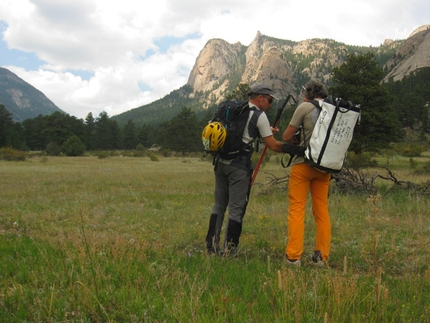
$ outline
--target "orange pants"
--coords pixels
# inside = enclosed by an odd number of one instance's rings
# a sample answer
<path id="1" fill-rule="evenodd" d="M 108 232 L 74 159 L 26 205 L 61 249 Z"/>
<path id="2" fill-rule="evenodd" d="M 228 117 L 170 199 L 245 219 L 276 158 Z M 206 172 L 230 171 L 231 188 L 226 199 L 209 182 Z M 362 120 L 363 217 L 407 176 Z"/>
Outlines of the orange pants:
<path id="1" fill-rule="evenodd" d="M 328 196 L 329 184 L 331 175 L 317 170 L 304 163 L 293 165 L 290 174 L 288 190 L 289 205 L 288 212 L 288 241 L 286 249 L 287 258 L 291 260 L 298 259 L 302 257 L 304 245 L 304 226 L 306 202 L 309 190 L 312 198 L 312 210 L 316 225 L 316 242 L 314 250 L 320 250 L 324 261 L 326 261 L 330 253 L 331 233 L 330 217 L 328 211 Z"/>

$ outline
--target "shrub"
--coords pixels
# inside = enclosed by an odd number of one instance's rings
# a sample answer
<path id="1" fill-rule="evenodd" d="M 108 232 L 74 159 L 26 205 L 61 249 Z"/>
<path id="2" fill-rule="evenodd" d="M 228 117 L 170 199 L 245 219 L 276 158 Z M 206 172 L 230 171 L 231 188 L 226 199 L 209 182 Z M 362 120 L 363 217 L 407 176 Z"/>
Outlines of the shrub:
<path id="1" fill-rule="evenodd" d="M 165 157 L 170 157 L 171 153 L 170 149 L 163 149 L 161 152 L 164 158 Z"/>
<path id="2" fill-rule="evenodd" d="M 104 159 L 110 156 L 109 152 L 105 151 L 98 151 L 94 154 L 99 158 L 97 159 Z"/>
<path id="3" fill-rule="evenodd" d="M 63 144 L 62 146 L 62 150 L 66 155 L 67 156 L 83 156 L 86 149 L 85 146 L 80 139 L 75 135 L 73 135 L 67 139 Z"/>
<path id="4" fill-rule="evenodd" d="M 146 150 L 145 146 L 140 143 L 136 146 L 136 150 L 139 151 L 145 151 Z"/>
<path id="5" fill-rule="evenodd" d="M 347 158 L 345 162 L 345 165 L 357 170 L 364 167 L 370 167 L 377 166 L 377 161 L 373 159 L 370 153 L 366 153 L 356 154 L 353 152 L 348 152 Z"/>
<path id="6" fill-rule="evenodd" d="M 407 157 L 419 157 L 426 149 L 424 145 L 416 143 L 402 143 L 394 146 L 395 149 L 398 154 Z"/>
<path id="7" fill-rule="evenodd" d="M 0 160 L 13 161 L 24 161 L 26 158 L 26 152 L 17 150 L 10 148 L 0 148 Z"/>
<path id="8" fill-rule="evenodd" d="M 135 157 L 145 157 L 146 155 L 146 151 L 142 150 L 137 150 L 133 152 L 132 156 Z"/>
<path id="9" fill-rule="evenodd" d="M 59 156 L 61 152 L 61 148 L 59 144 L 53 141 L 52 141 L 47 145 L 46 150 L 46 154 L 49 156 Z"/>
<path id="10" fill-rule="evenodd" d="M 157 162 L 159 161 L 159 157 L 154 153 L 151 153 L 150 156 L 149 155 L 151 161 L 157 161 Z"/>

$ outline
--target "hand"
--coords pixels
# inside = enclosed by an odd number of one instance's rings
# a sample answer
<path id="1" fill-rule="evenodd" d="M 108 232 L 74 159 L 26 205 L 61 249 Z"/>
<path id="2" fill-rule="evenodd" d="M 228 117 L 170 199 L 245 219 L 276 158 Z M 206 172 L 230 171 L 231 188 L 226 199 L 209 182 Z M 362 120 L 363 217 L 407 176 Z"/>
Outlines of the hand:
<path id="1" fill-rule="evenodd" d="M 270 127 L 272 131 L 273 134 L 275 134 L 279 133 L 280 129 L 279 131 L 279 128 L 275 127 Z"/>
<path id="2" fill-rule="evenodd" d="M 293 138 L 293 143 L 298 145 L 299 143 L 300 145 L 301 135 L 301 129 L 302 131 L 301 127 L 294 133 Z"/>

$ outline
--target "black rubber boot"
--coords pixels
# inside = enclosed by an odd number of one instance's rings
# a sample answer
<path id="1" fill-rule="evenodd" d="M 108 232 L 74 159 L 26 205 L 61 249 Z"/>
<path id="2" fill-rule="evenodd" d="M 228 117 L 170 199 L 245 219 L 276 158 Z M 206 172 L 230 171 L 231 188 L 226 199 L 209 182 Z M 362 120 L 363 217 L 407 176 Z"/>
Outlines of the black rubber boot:
<path id="1" fill-rule="evenodd" d="M 227 228 L 227 232 L 225 246 L 224 255 L 227 256 L 234 256 L 234 258 L 237 254 L 237 248 L 239 244 L 239 240 L 242 230 L 242 223 L 237 222 L 232 220 L 229 220 Z"/>
<path id="2" fill-rule="evenodd" d="M 226 241 L 227 243 L 231 243 L 235 245 L 237 247 L 239 243 L 239 239 L 242 231 L 242 223 L 237 222 L 232 220 L 229 220 L 227 230 L 227 237 Z"/>
<path id="3" fill-rule="evenodd" d="M 219 223 L 219 216 L 216 214 L 211 214 L 210 220 L 209 223 L 209 227 L 206 238 L 206 242 L 207 254 L 209 255 L 213 254 L 217 254 L 219 250 L 220 233 L 221 229 Z"/>

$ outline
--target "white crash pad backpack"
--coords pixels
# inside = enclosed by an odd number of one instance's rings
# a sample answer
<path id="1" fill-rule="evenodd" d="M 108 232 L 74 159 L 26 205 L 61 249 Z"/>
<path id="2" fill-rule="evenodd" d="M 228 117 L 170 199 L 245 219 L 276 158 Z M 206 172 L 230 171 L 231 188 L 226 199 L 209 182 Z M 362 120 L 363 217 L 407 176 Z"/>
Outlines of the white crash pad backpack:
<path id="1" fill-rule="evenodd" d="M 317 121 L 314 127 L 312 135 L 308 146 L 305 152 L 305 162 L 311 166 L 322 171 L 333 173 L 340 172 L 345 160 L 348 149 L 353 137 L 354 129 L 357 123 L 359 124 L 361 118 L 360 105 L 355 105 L 351 102 L 340 99 L 337 99 L 332 102 L 328 98 L 323 101 L 319 101 L 313 100 L 311 101 L 320 111 Z"/>

